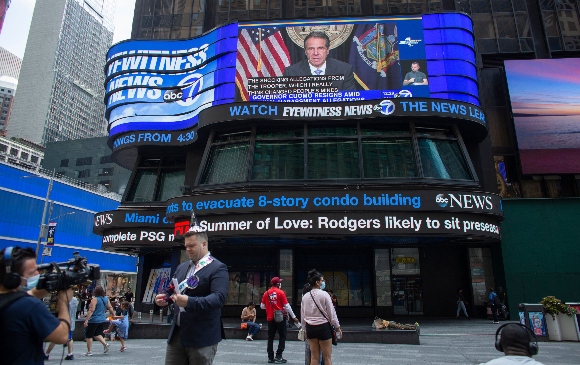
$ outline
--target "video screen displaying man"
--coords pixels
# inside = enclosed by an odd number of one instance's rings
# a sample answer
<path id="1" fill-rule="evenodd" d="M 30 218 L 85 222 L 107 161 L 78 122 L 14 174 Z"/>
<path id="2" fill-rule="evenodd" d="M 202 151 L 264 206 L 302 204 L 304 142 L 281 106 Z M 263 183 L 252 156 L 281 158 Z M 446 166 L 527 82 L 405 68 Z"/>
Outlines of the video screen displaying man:
<path id="1" fill-rule="evenodd" d="M 313 31 L 304 39 L 304 45 L 305 53 L 307 58 L 295 64 L 285 68 L 283 75 L 288 77 L 299 76 L 306 76 L 343 75 L 345 80 L 334 80 L 331 85 L 339 90 L 356 90 L 356 86 L 353 71 L 352 65 L 337 60 L 332 58 L 328 58 L 330 51 L 330 39 L 326 33 L 318 31 Z"/>
<path id="2" fill-rule="evenodd" d="M 413 62 L 411 66 L 412 71 L 407 73 L 404 78 L 403 85 L 407 86 L 408 85 L 428 85 L 428 81 L 427 77 L 424 72 L 419 71 L 420 67 L 420 66 L 418 62 Z"/>

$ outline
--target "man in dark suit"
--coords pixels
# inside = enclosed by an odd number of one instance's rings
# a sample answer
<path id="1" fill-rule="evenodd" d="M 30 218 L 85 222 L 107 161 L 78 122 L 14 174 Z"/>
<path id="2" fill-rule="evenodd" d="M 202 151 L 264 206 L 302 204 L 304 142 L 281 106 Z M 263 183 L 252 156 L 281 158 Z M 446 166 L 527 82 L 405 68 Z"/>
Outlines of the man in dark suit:
<path id="1" fill-rule="evenodd" d="M 174 277 L 179 284 L 171 298 L 174 302 L 174 310 L 175 314 L 168 340 L 165 365 L 181 364 L 211 365 L 217 350 L 218 343 L 223 339 L 223 328 L 221 320 L 221 310 L 226 300 L 229 282 L 228 273 L 226 265 L 211 256 L 208 250 L 208 238 L 206 232 L 195 229 L 185 233 L 185 248 L 190 260 L 179 265 L 175 272 Z M 155 300 L 156 305 L 164 307 L 168 305 L 165 294 L 158 294 Z"/>
<path id="2" fill-rule="evenodd" d="M 339 90 L 356 90 L 353 70 L 352 65 L 342 62 L 332 58 L 327 58 L 330 51 L 330 40 L 326 33 L 318 31 L 313 31 L 304 39 L 304 48 L 307 59 L 301 61 L 295 64 L 285 68 L 283 75 L 288 77 L 297 76 L 307 76 L 340 75 L 344 76 L 344 80 L 334 80 L 331 85 Z"/>

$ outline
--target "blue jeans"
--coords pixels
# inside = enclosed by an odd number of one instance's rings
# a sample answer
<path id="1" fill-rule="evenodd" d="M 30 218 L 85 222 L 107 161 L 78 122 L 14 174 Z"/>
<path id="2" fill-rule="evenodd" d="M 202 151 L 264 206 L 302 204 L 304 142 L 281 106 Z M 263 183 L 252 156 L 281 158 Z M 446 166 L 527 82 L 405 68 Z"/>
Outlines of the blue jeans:
<path id="1" fill-rule="evenodd" d="M 250 321 L 247 322 L 248 328 L 248 335 L 252 335 L 252 336 L 256 334 L 260 331 L 260 327 L 257 323 Z"/>

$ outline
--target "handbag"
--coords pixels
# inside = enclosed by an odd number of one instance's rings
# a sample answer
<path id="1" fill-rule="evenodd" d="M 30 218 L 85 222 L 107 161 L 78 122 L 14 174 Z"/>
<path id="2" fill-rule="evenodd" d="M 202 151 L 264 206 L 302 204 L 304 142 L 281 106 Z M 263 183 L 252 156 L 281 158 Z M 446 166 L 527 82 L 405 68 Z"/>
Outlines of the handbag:
<path id="1" fill-rule="evenodd" d="M 304 328 L 300 328 L 300 330 L 298 332 L 298 340 L 303 341 L 307 340 L 306 339 L 306 334 Z"/>
<path id="2" fill-rule="evenodd" d="M 248 327 L 248 323 L 246 322 L 242 322 L 240 326 L 241 329 L 246 329 L 247 331 Z"/>
<path id="3" fill-rule="evenodd" d="M 317 303 L 312 294 L 312 292 L 310 292 L 312 299 L 318 309 L 322 314 L 326 320 L 327 320 L 330 327 L 331 327 L 332 339 L 332 344 L 333 346 L 337 346 L 337 334 L 335 326 L 330 323 L 330 321 L 326 315 L 320 308 Z"/>

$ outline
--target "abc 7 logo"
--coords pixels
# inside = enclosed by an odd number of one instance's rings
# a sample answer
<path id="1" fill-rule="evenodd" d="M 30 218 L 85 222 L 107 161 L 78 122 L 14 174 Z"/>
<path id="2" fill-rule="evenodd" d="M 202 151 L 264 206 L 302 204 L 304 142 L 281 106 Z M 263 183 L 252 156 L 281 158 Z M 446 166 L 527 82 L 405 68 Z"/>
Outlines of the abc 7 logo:
<path id="1" fill-rule="evenodd" d="M 390 100 L 384 100 L 379 104 L 374 106 L 373 109 L 385 115 L 391 115 L 395 110 L 395 104 Z"/>
<path id="2" fill-rule="evenodd" d="M 182 106 L 188 106 L 193 104 L 200 97 L 200 93 L 199 93 L 203 86 L 203 74 L 194 73 L 196 74 L 191 74 L 182 79 L 177 85 L 178 88 L 166 91 L 163 96 L 164 102 L 170 103 L 175 102 Z"/>
<path id="3" fill-rule="evenodd" d="M 181 100 L 183 96 L 183 92 L 179 89 L 176 89 L 172 90 L 168 90 L 165 92 L 163 98 L 165 103 L 166 102 L 173 102 L 179 100 Z"/>
<path id="4" fill-rule="evenodd" d="M 435 200 L 437 204 L 441 207 L 446 207 L 448 203 L 449 200 L 446 198 L 445 198 L 444 194 L 438 194 Z"/>

